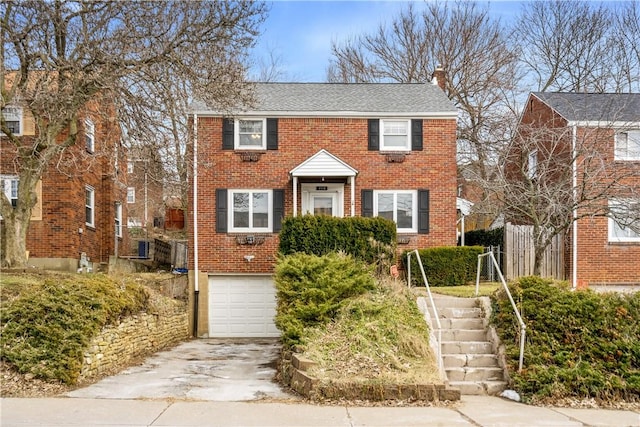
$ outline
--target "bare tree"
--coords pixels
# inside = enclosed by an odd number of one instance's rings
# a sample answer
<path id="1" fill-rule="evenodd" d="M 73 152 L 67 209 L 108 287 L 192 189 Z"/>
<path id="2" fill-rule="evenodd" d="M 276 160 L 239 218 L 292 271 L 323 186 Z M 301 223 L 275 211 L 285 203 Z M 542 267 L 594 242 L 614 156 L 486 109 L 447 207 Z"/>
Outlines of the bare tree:
<path id="1" fill-rule="evenodd" d="M 0 197 L 0 212 L 4 218 L 6 236 L 5 263 L 10 266 L 25 265 L 26 234 L 32 210 L 37 201 L 36 184 L 47 168 L 54 167 L 54 161 L 78 140 L 79 119 L 87 105 L 99 95 L 112 99 L 120 112 L 129 111 L 132 123 L 152 122 L 167 118 L 155 109 L 150 114 L 141 103 L 150 84 L 160 84 L 157 76 L 170 76 L 181 82 L 170 89 L 188 89 L 194 97 L 222 110 L 251 99 L 251 89 L 244 83 L 245 71 L 242 63 L 257 34 L 257 29 L 264 18 L 265 5 L 249 1 L 227 2 L 210 1 L 202 2 L 167 1 L 155 2 L 70 1 L 55 0 L 51 1 L 8 1 L 0 5 L 3 53 L 2 105 L 21 103 L 32 113 L 38 129 L 34 138 L 15 135 L 3 119 L 0 127 L 16 154 L 19 181 L 17 206 L 13 207 L 4 195 Z M 15 70 L 10 81 L 6 70 Z"/>

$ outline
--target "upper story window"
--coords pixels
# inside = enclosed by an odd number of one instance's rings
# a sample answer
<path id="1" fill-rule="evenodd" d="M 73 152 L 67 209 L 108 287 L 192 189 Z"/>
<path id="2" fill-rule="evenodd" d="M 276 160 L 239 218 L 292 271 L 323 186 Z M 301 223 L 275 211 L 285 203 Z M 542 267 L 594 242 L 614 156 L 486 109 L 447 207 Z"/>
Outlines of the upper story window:
<path id="1" fill-rule="evenodd" d="M 609 242 L 640 242 L 640 218 L 638 217 L 640 212 L 640 200 L 630 200 L 609 200 L 609 207 L 610 212 L 609 221 Z"/>
<path id="2" fill-rule="evenodd" d="M 628 131 L 617 132 L 615 136 L 615 160 L 640 160 L 640 130 L 626 130 Z"/>
<path id="3" fill-rule="evenodd" d="M 128 187 L 127 190 L 127 203 L 135 203 L 135 187 Z"/>
<path id="4" fill-rule="evenodd" d="M 87 152 L 92 153 L 95 151 L 95 124 L 89 119 L 85 119 L 85 127 L 84 131 L 85 135 L 85 144 Z"/>
<path id="5" fill-rule="evenodd" d="M 536 178 L 537 174 L 538 158 L 538 150 L 533 150 L 528 154 L 526 174 L 528 179 L 532 180 L 532 179 Z"/>
<path id="6" fill-rule="evenodd" d="M 7 198 L 13 207 L 16 207 L 18 198 L 18 177 L 10 175 L 4 175 L 0 177 L 0 189 L 4 194 Z"/>
<path id="7" fill-rule="evenodd" d="M 134 162 L 132 161 L 128 161 L 127 164 L 127 172 L 128 174 L 132 174 L 134 171 Z"/>
<path id="8" fill-rule="evenodd" d="M 2 108 L 2 115 L 4 118 L 6 126 L 12 134 L 18 136 L 22 134 L 22 107 L 12 106 L 9 105 Z"/>
<path id="9" fill-rule="evenodd" d="M 90 186 L 85 186 L 85 221 L 87 226 L 94 227 L 95 225 L 95 192 L 94 188 Z"/>
<path id="10" fill-rule="evenodd" d="M 411 148 L 410 120 L 381 120 L 381 140 L 380 147 L 381 151 L 409 151 Z"/>
<path id="11" fill-rule="evenodd" d="M 235 121 L 235 149 L 266 149 L 266 119 L 240 119 Z"/>
<path id="12" fill-rule="evenodd" d="M 397 224 L 397 232 L 404 233 L 417 232 L 417 191 L 404 191 L 378 190 L 374 192 L 374 216 L 377 216 L 392 220 Z"/>
<path id="13" fill-rule="evenodd" d="M 245 232 L 249 231 L 270 232 L 272 228 L 272 217 L 271 212 L 273 211 L 272 190 L 229 190 L 228 193 L 230 210 L 229 221 L 229 231 L 234 232 Z"/>

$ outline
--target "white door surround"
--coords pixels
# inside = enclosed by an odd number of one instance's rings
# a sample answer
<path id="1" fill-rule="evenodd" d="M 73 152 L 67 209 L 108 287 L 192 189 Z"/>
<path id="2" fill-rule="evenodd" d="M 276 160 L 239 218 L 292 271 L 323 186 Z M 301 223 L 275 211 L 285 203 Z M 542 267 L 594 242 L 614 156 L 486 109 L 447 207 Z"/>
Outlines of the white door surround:
<path id="1" fill-rule="evenodd" d="M 309 183 L 301 184 L 302 206 L 302 214 L 323 214 L 338 217 L 344 217 L 344 184 L 330 184 L 319 182 L 317 183 Z"/>

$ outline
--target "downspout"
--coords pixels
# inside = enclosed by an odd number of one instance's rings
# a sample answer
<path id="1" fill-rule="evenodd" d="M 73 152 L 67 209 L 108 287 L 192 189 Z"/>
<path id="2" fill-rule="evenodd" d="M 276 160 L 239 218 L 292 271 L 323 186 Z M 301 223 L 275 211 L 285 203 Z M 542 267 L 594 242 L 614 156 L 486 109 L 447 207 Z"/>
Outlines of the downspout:
<path id="1" fill-rule="evenodd" d="M 575 124 L 572 128 L 572 182 L 573 204 L 572 217 L 573 221 L 572 226 L 572 289 L 577 289 L 577 274 L 578 270 L 577 268 L 578 252 L 577 248 L 578 240 L 577 232 L 578 232 L 576 200 L 577 200 L 577 159 L 576 155 L 577 133 L 577 127 Z"/>
<path id="2" fill-rule="evenodd" d="M 199 265 L 198 258 L 199 254 L 198 233 L 198 158 L 197 154 L 198 122 L 198 118 L 197 113 L 194 113 L 193 126 L 193 208 L 193 222 L 194 244 L 194 305 L 193 334 L 192 332 L 193 337 L 197 337 L 198 330 L 199 300 Z"/>

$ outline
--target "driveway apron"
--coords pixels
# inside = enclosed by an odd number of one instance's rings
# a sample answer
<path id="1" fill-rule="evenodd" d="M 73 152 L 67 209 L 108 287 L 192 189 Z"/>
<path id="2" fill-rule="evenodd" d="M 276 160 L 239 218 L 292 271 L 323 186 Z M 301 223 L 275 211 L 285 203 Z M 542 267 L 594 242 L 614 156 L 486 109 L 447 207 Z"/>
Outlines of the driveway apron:
<path id="1" fill-rule="evenodd" d="M 263 399 L 295 400 L 295 396 L 287 392 L 275 382 L 276 364 L 282 346 L 277 339 L 199 339 L 182 343 L 171 350 L 159 352 L 145 360 L 143 364 L 129 368 L 116 375 L 105 378 L 89 386 L 67 393 L 67 397 L 82 398 L 127 399 L 186 399 L 212 401 L 247 401 Z"/>

